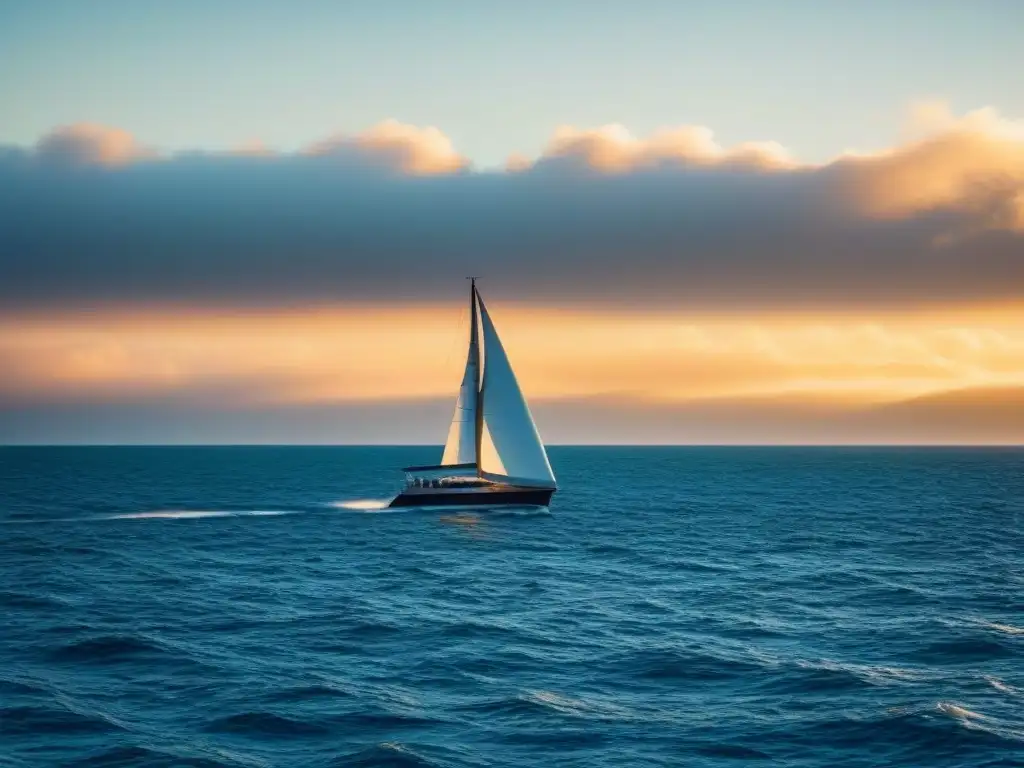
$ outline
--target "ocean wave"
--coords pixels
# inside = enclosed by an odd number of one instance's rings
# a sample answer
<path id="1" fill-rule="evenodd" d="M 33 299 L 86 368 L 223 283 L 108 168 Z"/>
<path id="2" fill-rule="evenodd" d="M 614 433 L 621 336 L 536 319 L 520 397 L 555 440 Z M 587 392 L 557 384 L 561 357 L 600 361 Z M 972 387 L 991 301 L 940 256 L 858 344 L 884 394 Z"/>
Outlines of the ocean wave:
<path id="1" fill-rule="evenodd" d="M 545 641 L 542 637 L 530 632 L 525 628 L 498 621 L 469 620 L 445 622 L 441 630 L 442 635 L 452 638 L 468 639 L 492 637 L 496 639 L 508 639 L 514 637 L 527 638 L 540 642 Z"/>
<path id="2" fill-rule="evenodd" d="M 938 702 L 936 706 L 937 710 L 944 714 L 957 718 L 968 720 L 973 720 L 986 719 L 984 715 L 970 710 L 965 707 L 949 702 Z"/>
<path id="3" fill-rule="evenodd" d="M 289 702 L 331 698 L 351 698 L 353 694 L 334 686 L 321 683 L 308 685 L 296 686 L 268 693 L 264 698 L 269 701 Z"/>
<path id="4" fill-rule="evenodd" d="M 982 620 L 978 620 L 977 625 L 984 628 L 1008 635 L 1024 635 L 1024 627 L 1020 627 L 1008 624 Z"/>
<path id="5" fill-rule="evenodd" d="M 740 570 L 737 566 L 725 563 L 709 562 L 705 560 L 691 559 L 659 559 L 654 565 L 655 568 L 672 571 L 687 571 L 695 573 L 724 573 Z"/>
<path id="6" fill-rule="evenodd" d="M 227 733 L 260 736 L 266 735 L 284 737 L 320 736 L 329 734 L 331 729 L 320 723 L 301 720 L 265 711 L 249 711 L 216 718 L 203 726 L 203 731 L 209 733 Z"/>
<path id="7" fill-rule="evenodd" d="M 1024 724 L 1010 724 L 1000 719 L 971 710 L 964 706 L 951 702 L 937 702 L 936 709 L 942 714 L 957 721 L 965 727 L 972 730 L 981 732 L 1005 741 L 1024 744 Z"/>
<path id="8" fill-rule="evenodd" d="M 83 713 L 63 707 L 38 705 L 27 705 L 23 706 L 0 707 L 0 732 L 11 736 L 41 734 L 74 734 L 107 733 L 124 730 L 123 726 L 112 719 L 98 713 Z"/>
<path id="9" fill-rule="evenodd" d="M 11 696 L 32 696 L 48 693 L 47 689 L 41 685 L 22 681 L 0 678 L 0 694 Z"/>
<path id="10" fill-rule="evenodd" d="M 568 750 L 590 750 L 608 744 L 611 738 L 608 733 L 591 725 L 575 727 L 566 727 L 560 724 L 559 727 L 527 727 L 519 726 L 510 728 L 500 733 L 497 738 L 501 743 L 509 745 L 523 745 L 533 748 L 542 747 L 551 754 L 563 755 Z"/>
<path id="11" fill-rule="evenodd" d="M 340 638 L 359 639 L 369 639 L 397 635 L 408 629 L 399 624 L 380 620 L 366 620 L 347 625 L 338 626 L 335 630 L 335 635 Z"/>
<path id="12" fill-rule="evenodd" d="M 981 660 L 1011 657 L 1015 654 L 1014 650 L 1000 641 L 992 639 L 968 639 L 944 640 L 932 643 L 914 653 L 913 657 L 919 660 L 929 662 L 943 661 L 952 663 L 971 662 Z"/>
<path id="13" fill-rule="evenodd" d="M 6 755 L 0 752 L 0 768 L 34 768 L 31 764 L 26 761 L 22 760 L 11 755 Z"/>
<path id="14" fill-rule="evenodd" d="M 334 714 L 321 714 L 313 718 L 302 718 L 261 710 L 238 713 L 217 718 L 205 724 L 203 730 L 208 733 L 228 733 L 251 736 L 294 737 L 323 736 L 334 733 L 352 732 L 363 733 L 369 730 L 381 730 L 388 731 L 424 728 L 444 722 L 436 718 L 378 710 L 363 710 Z"/>
<path id="15" fill-rule="evenodd" d="M 478 715 L 503 715 L 513 717 L 529 716 L 538 713 L 542 713 L 549 710 L 548 706 L 541 702 L 522 695 L 511 696 L 463 704 L 457 707 L 457 711 Z"/>
<path id="16" fill-rule="evenodd" d="M 380 711 L 358 711 L 337 715 L 332 715 L 329 719 L 332 726 L 337 727 L 341 726 L 354 729 L 359 732 L 369 729 L 389 730 L 404 729 L 421 729 L 442 724 L 446 721 L 442 718 L 419 715 Z"/>
<path id="17" fill-rule="evenodd" d="M 872 687 L 875 683 L 849 669 L 838 667 L 807 666 L 798 672 L 790 667 L 780 670 L 763 683 L 763 688 L 777 695 L 785 693 L 796 695 L 825 692 L 840 692 Z"/>
<path id="18" fill-rule="evenodd" d="M 178 653 L 153 640 L 137 635 L 103 635 L 75 641 L 49 649 L 47 656 L 51 661 L 62 663 L 113 664 L 136 661 L 142 659 L 153 661 L 158 659 L 161 664 L 200 664 L 197 660 Z"/>
<path id="19" fill-rule="evenodd" d="M 571 696 L 545 690 L 527 690 L 511 696 L 463 705 L 460 710 L 468 713 L 479 714 L 495 714 L 516 717 L 538 714 L 550 715 L 555 714 L 572 718 L 602 721 L 615 721 L 624 722 L 636 720 L 640 715 L 627 708 L 597 697 Z"/>
<path id="20" fill-rule="evenodd" d="M 210 758 L 179 754 L 141 746 L 134 745 L 115 747 L 97 752 L 67 764 L 68 768 L 135 768 L 140 765 L 149 768 L 236 768 L 240 764 L 234 761 L 227 762 Z"/>
<path id="21" fill-rule="evenodd" d="M 52 595 L 36 593 L 22 592 L 11 590 L 0 590 L 0 606 L 7 608 L 17 608 L 29 610 L 59 610 L 70 606 L 69 602 Z"/>
<path id="22" fill-rule="evenodd" d="M 527 699 L 548 709 L 566 715 L 588 719 L 627 721 L 636 719 L 638 715 L 627 708 L 605 700 L 591 696 L 585 697 L 581 696 L 571 697 L 566 695 L 544 690 L 532 690 L 524 694 Z"/>
<path id="23" fill-rule="evenodd" d="M 993 688 L 1003 693 L 1014 695 L 1020 695 L 1024 694 L 1023 690 L 1011 685 L 995 677 L 986 675 L 984 678 Z"/>
<path id="24" fill-rule="evenodd" d="M 330 764 L 335 768 L 444 768 L 446 763 L 433 761 L 404 745 L 392 742 L 385 742 L 336 759 Z"/>
<path id="25" fill-rule="evenodd" d="M 825 659 L 815 661 L 797 660 L 793 666 L 799 669 L 821 674 L 818 680 L 822 688 L 865 685 L 872 686 L 888 686 L 915 683 L 934 677 L 934 673 L 930 674 L 921 670 L 879 665 L 868 665 L 835 661 Z M 796 677 L 793 682 L 795 688 L 805 685 L 812 688 L 817 686 L 805 675 Z"/>
<path id="26" fill-rule="evenodd" d="M 781 622 L 771 623 L 762 619 L 746 618 L 738 618 L 730 616 L 714 624 L 716 634 L 727 637 L 749 639 L 786 637 L 789 633 Z"/>
<path id="27" fill-rule="evenodd" d="M 930 707 L 895 708 L 885 714 L 867 717 L 849 717 L 830 719 L 795 730 L 772 734 L 771 741 L 793 742 L 811 745 L 828 745 L 834 749 L 861 749 L 869 743 L 874 751 L 884 751 L 900 764 L 927 764 L 934 761 L 963 754 L 965 750 L 989 747 L 1016 748 L 1021 737 L 1013 731 L 968 708 L 949 702 L 938 702 Z"/>
<path id="28" fill-rule="evenodd" d="M 705 681 L 735 678 L 761 672 L 766 668 L 761 661 L 721 656 L 702 649 L 666 648 L 639 650 L 600 659 L 595 662 L 596 668 L 614 675 L 643 680 L 682 680 Z"/>
<path id="29" fill-rule="evenodd" d="M 636 549 L 618 544 L 609 543 L 605 544 L 590 545 L 584 548 L 589 553 L 599 555 L 608 555 L 632 558 L 636 556 Z"/>
<path id="30" fill-rule="evenodd" d="M 768 760 L 772 759 L 770 755 L 760 750 L 741 745 L 725 743 L 719 743 L 696 747 L 695 751 L 699 754 L 705 756 L 730 760 Z"/>

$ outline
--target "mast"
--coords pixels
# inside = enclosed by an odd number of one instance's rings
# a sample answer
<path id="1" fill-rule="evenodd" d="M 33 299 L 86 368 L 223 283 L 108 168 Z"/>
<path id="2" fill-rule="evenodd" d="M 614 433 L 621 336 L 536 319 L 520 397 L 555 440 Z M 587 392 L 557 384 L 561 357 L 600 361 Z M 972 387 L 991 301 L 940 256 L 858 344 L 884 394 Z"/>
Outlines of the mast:
<path id="1" fill-rule="evenodd" d="M 480 462 L 483 427 L 483 410 L 482 406 L 483 394 L 482 386 L 483 382 L 479 341 L 478 318 L 477 305 L 478 299 L 475 284 L 475 277 L 471 277 L 471 354 L 475 354 L 477 379 L 475 384 L 477 392 L 475 418 L 475 453 L 477 461 L 477 474 L 480 474 Z"/>

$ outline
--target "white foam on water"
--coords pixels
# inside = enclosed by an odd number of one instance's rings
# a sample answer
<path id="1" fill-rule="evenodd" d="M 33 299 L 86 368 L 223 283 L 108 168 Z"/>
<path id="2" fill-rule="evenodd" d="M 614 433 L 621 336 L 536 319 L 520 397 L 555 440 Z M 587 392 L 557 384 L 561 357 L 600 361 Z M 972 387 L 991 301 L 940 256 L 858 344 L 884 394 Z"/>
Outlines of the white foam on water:
<path id="1" fill-rule="evenodd" d="M 937 705 L 938 710 L 953 717 L 964 720 L 981 719 L 986 719 L 984 715 L 970 710 L 966 708 L 950 702 L 939 702 Z"/>
<path id="2" fill-rule="evenodd" d="M 545 690 L 526 691 L 518 698 L 538 704 L 566 715 L 588 718 L 603 719 L 633 719 L 635 713 L 614 703 L 595 698 L 572 697 Z"/>
<path id="3" fill-rule="evenodd" d="M 344 509 L 360 511 L 377 511 L 387 508 L 390 501 L 389 499 L 353 499 L 349 500 L 336 501 L 328 503 L 327 506 L 340 509 Z"/>
<path id="4" fill-rule="evenodd" d="M 819 660 L 796 660 L 796 666 L 808 669 L 817 669 L 847 672 L 869 682 L 880 684 L 890 683 L 896 681 L 913 681 L 926 679 L 935 675 L 925 670 L 918 670 L 887 666 L 850 663 L 844 663 L 827 659 Z"/>
<path id="5" fill-rule="evenodd" d="M 274 516 L 296 514 L 295 510 L 157 510 L 143 512 L 118 514 L 106 516 L 100 519 L 194 519 L 241 516 Z"/>
<path id="6" fill-rule="evenodd" d="M 1003 623 L 990 621 L 984 618 L 975 616 L 963 616 L 946 619 L 939 617 L 938 622 L 948 627 L 960 628 L 966 626 L 990 630 L 1010 635 L 1024 635 L 1024 627 Z"/>
<path id="7" fill-rule="evenodd" d="M 1009 694 L 1021 694 L 1020 690 L 995 677 L 986 675 L 985 680 L 995 689 L 1001 692 Z"/>
<path id="8" fill-rule="evenodd" d="M 231 516 L 232 512 L 209 510 L 161 510 L 157 511 L 118 514 L 106 516 L 104 519 L 186 519 Z"/>
<path id="9" fill-rule="evenodd" d="M 1008 723 L 993 717 L 987 716 L 950 702 L 938 702 L 937 709 L 941 712 L 953 718 L 966 728 L 993 734 L 1005 739 L 1016 741 L 1024 741 L 1024 730 L 1016 723 Z"/>
<path id="10" fill-rule="evenodd" d="M 1024 628 L 1006 624 L 981 620 L 977 623 L 982 626 L 1005 634 L 1016 635 L 1024 635 Z"/>

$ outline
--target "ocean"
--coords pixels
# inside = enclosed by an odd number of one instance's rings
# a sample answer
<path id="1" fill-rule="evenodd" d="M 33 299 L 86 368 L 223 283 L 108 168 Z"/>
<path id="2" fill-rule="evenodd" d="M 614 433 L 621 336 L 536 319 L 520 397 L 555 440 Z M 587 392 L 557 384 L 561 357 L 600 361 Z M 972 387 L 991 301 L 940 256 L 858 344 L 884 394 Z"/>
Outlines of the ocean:
<path id="1" fill-rule="evenodd" d="M 325 766 L 956 766 L 1024 766 L 1024 449 L 553 447 L 549 453 L 561 486 L 549 511 L 385 511 L 378 507 L 400 482 L 399 466 L 434 462 L 440 449 L 421 447 L 71 447 L 0 448 L 0 766 Z"/>

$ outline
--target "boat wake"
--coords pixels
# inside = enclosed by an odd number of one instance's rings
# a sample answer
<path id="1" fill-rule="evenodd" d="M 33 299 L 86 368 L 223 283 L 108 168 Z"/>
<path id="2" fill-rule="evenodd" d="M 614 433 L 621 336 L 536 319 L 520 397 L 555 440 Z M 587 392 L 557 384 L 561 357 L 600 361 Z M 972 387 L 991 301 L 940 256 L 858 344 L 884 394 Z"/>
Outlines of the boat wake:
<path id="1" fill-rule="evenodd" d="M 96 519 L 110 520 L 125 519 L 193 519 L 246 516 L 277 516 L 297 514 L 299 510 L 159 510 L 141 512 L 107 515 Z"/>
<path id="2" fill-rule="evenodd" d="M 169 509 L 146 511 L 118 513 L 79 517 L 59 517 L 43 519 L 22 520 L 18 519 L 0 520 L 0 524 L 11 525 L 24 525 L 76 523 L 90 523 L 120 520 L 174 520 L 243 517 L 272 517 L 299 514 L 310 510 L 298 509 L 279 509 L 217 510 L 213 509 L 201 510 L 179 510 Z"/>
<path id="3" fill-rule="evenodd" d="M 328 503 L 327 506 L 332 508 L 356 511 L 373 512 L 388 509 L 389 499 L 352 499 L 350 500 L 341 500 Z"/>

